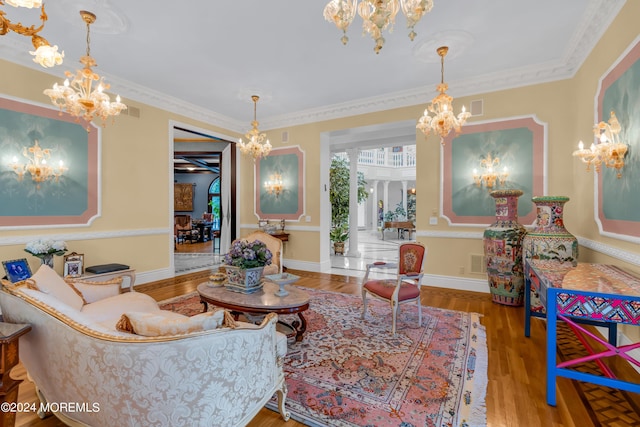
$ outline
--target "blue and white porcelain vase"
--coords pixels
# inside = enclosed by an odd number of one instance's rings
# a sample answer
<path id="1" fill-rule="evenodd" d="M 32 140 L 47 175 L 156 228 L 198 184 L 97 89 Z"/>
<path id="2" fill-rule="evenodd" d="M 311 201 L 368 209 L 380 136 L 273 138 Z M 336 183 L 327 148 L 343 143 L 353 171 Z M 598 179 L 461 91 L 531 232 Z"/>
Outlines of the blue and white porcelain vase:
<path id="1" fill-rule="evenodd" d="M 251 293 L 262 289 L 262 282 L 264 266 L 249 268 L 241 268 L 236 266 L 224 265 L 223 266 L 227 275 L 227 280 L 225 287 L 230 290 L 243 293 Z"/>

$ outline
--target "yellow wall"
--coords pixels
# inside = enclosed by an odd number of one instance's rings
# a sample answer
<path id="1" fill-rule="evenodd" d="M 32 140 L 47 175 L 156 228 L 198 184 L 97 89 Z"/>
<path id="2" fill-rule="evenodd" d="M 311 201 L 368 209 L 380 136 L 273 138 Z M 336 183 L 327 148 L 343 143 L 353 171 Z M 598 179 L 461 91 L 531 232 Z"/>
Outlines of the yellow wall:
<path id="1" fill-rule="evenodd" d="M 228 131 L 156 108 L 124 99 L 127 106 L 140 108 L 140 118 L 123 115 L 117 117 L 114 124 L 109 123 L 102 131 L 101 173 L 102 214 L 89 227 L 40 229 L 34 230 L 1 230 L 0 235 L 6 243 L 0 246 L 0 260 L 27 258 L 33 270 L 39 266 L 39 260 L 23 251 L 25 238 L 30 240 L 42 235 L 52 235 L 66 240 L 70 250 L 85 254 L 85 264 L 90 265 L 114 262 L 129 264 L 140 273 L 165 269 L 169 266 L 173 243 L 173 232 L 171 216 L 173 204 L 169 194 L 173 156 L 169 148 L 169 121 L 173 120 L 227 135 L 234 135 Z M 0 60 L 0 67 L 3 77 L 0 81 L 0 94 L 44 105 L 50 105 L 49 99 L 41 92 L 58 80 L 47 74 Z M 56 271 L 62 272 L 62 258 L 55 257 Z M 10 244 L 14 238 L 19 244 Z"/>
<path id="2" fill-rule="evenodd" d="M 89 227 L 62 229 L 1 231 L 5 244 L 0 246 L 0 259 L 11 259 L 25 256 L 23 242 L 12 244 L 10 239 L 43 234 L 64 235 L 71 249 L 85 254 L 87 264 L 110 262 L 129 263 L 141 273 L 168 268 L 172 251 L 169 190 L 170 182 L 169 120 L 174 120 L 234 137 L 234 132 L 125 99 L 124 103 L 141 109 L 140 118 L 120 116 L 102 132 L 102 215 Z M 569 230 L 576 235 L 632 253 L 638 254 L 637 245 L 600 236 L 593 218 L 593 176 L 571 155 L 579 139 L 588 140 L 593 122 L 593 101 L 599 78 L 639 34 L 632 17 L 640 15 L 640 2 L 627 2 L 619 16 L 575 76 L 571 79 L 454 99 L 456 110 L 476 99 L 484 100 L 484 115 L 470 120 L 490 120 L 523 115 L 534 115 L 548 126 L 548 194 L 569 196 L 571 200 L 566 206 L 565 221 Z M 290 224 L 292 238 L 285 246 L 284 258 L 312 264 L 321 261 L 320 242 L 324 237 L 317 230 L 320 226 L 321 175 L 328 172 L 320 170 L 321 134 L 336 130 L 419 118 L 425 105 L 409 107 L 267 131 L 275 148 L 281 146 L 278 136 L 285 130 L 289 132 L 289 145 L 299 145 L 306 153 L 306 200 L 305 213 L 312 221 Z M 440 192 L 439 147 L 438 138 L 417 135 L 417 227 L 419 239 L 430 247 L 427 267 L 431 274 L 482 279 L 468 273 L 469 254 L 482 254 L 481 228 L 451 227 L 441 218 L 437 226 L 429 226 L 428 219 L 439 206 Z M 0 93 L 44 104 L 49 103 L 41 91 L 58 80 L 47 74 L 6 62 L 0 62 L 3 77 L 0 81 Z M 257 221 L 253 211 L 253 164 L 250 159 L 240 158 L 240 202 L 239 223 L 247 226 L 240 235 L 247 234 Z M 581 261 L 611 262 L 628 267 L 634 266 L 591 250 L 582 250 Z M 100 238 L 81 238 L 96 232 Z M 460 238 L 450 238 L 451 233 L 458 233 Z M 466 233 L 476 233 L 475 237 L 465 237 Z M 36 265 L 37 259 L 27 256 Z M 438 232 L 447 238 L 436 236 Z M 61 259 L 57 266 L 61 271 Z"/>

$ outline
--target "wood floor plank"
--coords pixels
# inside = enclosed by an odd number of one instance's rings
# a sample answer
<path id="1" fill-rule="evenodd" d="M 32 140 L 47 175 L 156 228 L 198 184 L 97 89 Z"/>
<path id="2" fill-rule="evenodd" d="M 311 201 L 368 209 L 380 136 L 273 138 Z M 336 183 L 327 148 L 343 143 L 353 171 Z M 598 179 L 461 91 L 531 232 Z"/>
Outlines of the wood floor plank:
<path id="1" fill-rule="evenodd" d="M 423 290 L 422 297 L 423 305 L 454 310 L 476 312 L 482 314 L 481 323 L 486 327 L 489 364 L 486 402 L 488 426 L 537 426 L 576 427 L 636 425 L 633 410 L 623 409 L 620 402 L 607 402 L 607 389 L 591 391 L 582 397 L 576 388 L 576 382 L 562 378 L 558 380 L 558 407 L 547 406 L 545 395 L 545 321 L 533 318 L 530 339 L 523 336 L 523 307 L 510 307 L 493 303 L 489 294 L 429 287 Z M 159 301 L 190 292 L 206 279 L 210 272 L 204 271 L 137 286 L 137 291 L 147 293 Z M 359 295 L 359 279 L 352 277 L 302 271 L 288 270 L 302 278 L 296 284 L 303 287 L 335 291 Z M 277 413 L 264 409 L 248 424 L 252 427 L 286 426 L 291 427 L 304 425 L 292 420 L 285 423 Z M 17 426 L 51 427 L 64 425 L 52 417 L 42 420 L 32 413 L 20 413 L 17 417 Z M 34 387 L 28 380 L 20 384 L 19 397 L 20 402 L 36 401 Z M 593 421 L 589 402 L 583 399 L 598 399 L 600 412 L 607 414 L 610 421 Z M 26 372 L 20 364 L 12 373 L 13 378 L 26 378 Z M 628 368 L 621 374 L 622 378 L 634 377 Z"/>

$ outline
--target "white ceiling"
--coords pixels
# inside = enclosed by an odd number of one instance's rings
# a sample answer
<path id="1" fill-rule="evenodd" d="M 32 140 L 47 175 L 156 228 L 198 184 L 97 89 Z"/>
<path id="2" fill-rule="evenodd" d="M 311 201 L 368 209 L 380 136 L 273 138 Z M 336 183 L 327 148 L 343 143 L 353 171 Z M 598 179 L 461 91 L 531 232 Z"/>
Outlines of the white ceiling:
<path id="1" fill-rule="evenodd" d="M 155 0 L 53 0 L 45 3 L 49 19 L 41 35 L 65 51 L 65 64 L 46 71 L 62 80 L 64 70 L 75 70 L 85 50 L 85 25 L 77 12 L 82 9 L 94 12 L 98 19 L 91 29 L 91 53 L 98 63 L 97 72 L 111 84 L 111 91 L 131 100 L 153 105 L 240 132 L 248 130 L 253 114 L 251 95 L 259 94 L 258 119 L 262 130 L 411 105 L 427 104 L 435 94 L 435 85 L 440 81 L 440 62 L 435 50 L 440 45 L 451 46 L 445 61 L 445 79 L 454 97 L 572 77 L 622 6 L 625 0 L 540 0 L 536 1 L 498 0 L 434 0 L 434 8 L 416 27 L 417 37 L 412 43 L 407 36 L 404 16 L 398 15 L 393 33 L 385 35 L 386 43 L 379 55 L 374 54 L 372 38 L 361 35 L 361 19 L 357 16 L 348 33 L 350 40 L 346 47 L 340 42 L 341 32 L 323 18 L 322 12 L 327 0 L 193 0 L 186 2 Z M 11 34 L 0 37 L 0 58 L 43 70 L 31 61 L 29 38 Z M 13 8 L 5 5 L 3 9 L 13 22 L 19 21 L 26 25 L 38 24 L 39 11 Z"/>

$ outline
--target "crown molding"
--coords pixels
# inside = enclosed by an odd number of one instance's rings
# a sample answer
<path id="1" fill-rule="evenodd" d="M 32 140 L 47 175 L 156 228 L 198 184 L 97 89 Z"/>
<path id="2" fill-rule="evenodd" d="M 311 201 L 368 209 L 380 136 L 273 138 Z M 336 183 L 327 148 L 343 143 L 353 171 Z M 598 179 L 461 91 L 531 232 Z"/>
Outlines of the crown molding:
<path id="1" fill-rule="evenodd" d="M 562 58 L 556 61 L 515 69 L 506 70 L 462 81 L 451 82 L 450 94 L 461 97 L 572 78 L 625 4 L 626 0 L 592 0 L 589 5 Z M 406 107 L 427 103 L 435 94 L 434 87 L 423 87 L 300 111 L 290 114 L 261 118 L 262 130 L 275 129 Z M 177 114 L 199 120 L 240 134 L 245 131 L 246 123 L 237 120 L 168 95 L 122 79 L 115 76 L 104 74 L 107 80 L 116 84 L 121 96 Z M 55 71 L 43 69 L 33 62 L 25 52 L 31 48 L 29 43 L 8 39 L 0 47 L 0 57 L 21 65 L 57 76 L 62 74 L 58 67 Z"/>

